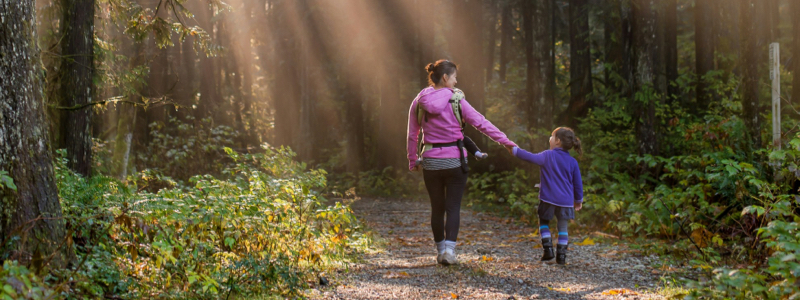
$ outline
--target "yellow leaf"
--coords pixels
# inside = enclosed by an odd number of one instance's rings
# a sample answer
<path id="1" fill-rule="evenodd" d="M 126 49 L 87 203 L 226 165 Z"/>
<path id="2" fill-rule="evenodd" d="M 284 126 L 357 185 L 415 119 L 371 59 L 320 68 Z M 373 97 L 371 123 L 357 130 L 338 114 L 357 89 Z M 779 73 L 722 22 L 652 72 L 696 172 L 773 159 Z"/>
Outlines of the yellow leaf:
<path id="1" fill-rule="evenodd" d="M 491 257 L 488 257 L 484 255 L 482 257 L 483 262 L 484 261 L 492 261 L 495 260 Z"/>
<path id="2" fill-rule="evenodd" d="M 591 245 L 595 245 L 596 243 L 594 240 L 589 237 L 587 237 L 582 241 L 574 244 L 580 246 Z"/>
<path id="3" fill-rule="evenodd" d="M 602 295 L 638 295 L 640 294 L 636 292 L 628 289 L 613 289 L 609 290 L 602 292 Z"/>
<path id="4" fill-rule="evenodd" d="M 452 299 L 457 299 L 459 298 L 458 295 L 454 294 L 455 293 L 450 293 Z"/>

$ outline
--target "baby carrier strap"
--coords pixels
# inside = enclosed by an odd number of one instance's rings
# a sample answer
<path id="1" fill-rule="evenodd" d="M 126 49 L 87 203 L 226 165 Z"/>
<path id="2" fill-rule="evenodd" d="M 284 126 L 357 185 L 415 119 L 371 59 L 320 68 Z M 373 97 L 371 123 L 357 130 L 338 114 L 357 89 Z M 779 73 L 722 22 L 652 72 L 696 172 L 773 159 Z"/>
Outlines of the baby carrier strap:
<path id="1" fill-rule="evenodd" d="M 421 130 L 421 132 L 417 142 L 418 158 L 422 158 L 423 153 L 435 147 L 458 146 L 461 158 L 462 169 L 466 173 L 468 170 L 468 166 L 464 163 L 463 150 L 463 140 L 459 140 L 454 142 L 443 144 L 424 144 L 424 130 Z M 459 122 L 461 131 L 463 132 L 465 128 L 465 122 L 463 115 L 461 100 L 465 98 L 463 91 L 457 88 L 453 88 L 453 94 L 448 102 L 449 102 L 452 110 L 458 122 Z M 427 123 L 427 113 L 420 105 L 417 100 L 416 114 L 418 123 L 421 127 L 423 120 Z"/>

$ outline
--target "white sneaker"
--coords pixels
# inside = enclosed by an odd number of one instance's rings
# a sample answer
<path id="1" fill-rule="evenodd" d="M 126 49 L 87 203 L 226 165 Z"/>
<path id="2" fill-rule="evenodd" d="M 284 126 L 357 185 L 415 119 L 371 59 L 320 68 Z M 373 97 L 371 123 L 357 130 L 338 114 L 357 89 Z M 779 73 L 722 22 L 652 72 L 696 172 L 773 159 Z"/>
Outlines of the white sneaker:
<path id="1" fill-rule="evenodd" d="M 437 264 L 442 264 L 443 262 L 444 253 L 439 253 L 436 258 Z"/>
<path id="2" fill-rule="evenodd" d="M 453 249 L 448 248 L 442 256 L 442 259 L 441 264 L 446 265 L 453 265 L 458 264 L 458 261 Z"/>

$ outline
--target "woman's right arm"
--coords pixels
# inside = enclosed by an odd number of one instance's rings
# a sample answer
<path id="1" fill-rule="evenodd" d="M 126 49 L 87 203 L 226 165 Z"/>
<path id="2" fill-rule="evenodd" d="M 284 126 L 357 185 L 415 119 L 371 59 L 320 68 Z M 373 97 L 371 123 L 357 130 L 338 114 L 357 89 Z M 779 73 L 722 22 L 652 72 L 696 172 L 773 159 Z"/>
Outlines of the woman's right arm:
<path id="1" fill-rule="evenodd" d="M 415 99 L 411 105 L 408 116 L 407 137 L 407 156 L 409 163 L 409 170 L 413 170 L 415 166 L 417 158 L 417 145 L 420 128 L 416 114 L 417 101 Z"/>

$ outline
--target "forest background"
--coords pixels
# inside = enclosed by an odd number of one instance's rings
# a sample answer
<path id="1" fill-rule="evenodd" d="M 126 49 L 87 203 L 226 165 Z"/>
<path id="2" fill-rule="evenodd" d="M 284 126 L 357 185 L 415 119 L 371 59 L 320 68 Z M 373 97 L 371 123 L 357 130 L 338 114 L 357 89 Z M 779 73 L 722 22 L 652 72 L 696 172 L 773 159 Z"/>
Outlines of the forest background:
<path id="1" fill-rule="evenodd" d="M 800 85 L 800 2 L 795 0 L 340 0 L 89 0 L 27 1 L 0 0 L 1 33 L 0 186 L 4 292 L 11 297 L 92 296 L 203 298 L 257 294 L 297 295 L 318 270 L 337 266 L 371 242 L 345 204 L 332 204 L 324 196 L 426 197 L 419 175 L 408 172 L 405 148 L 409 103 L 427 83 L 424 65 L 444 57 L 459 64 L 459 85 L 472 105 L 525 149 L 544 151 L 550 131 L 557 126 L 572 126 L 583 141 L 585 155 L 577 156 L 584 175 L 586 207 L 577 220 L 582 230 L 599 230 L 629 239 L 656 239 L 646 250 L 676 257 L 707 280 L 691 282 L 691 296 L 780 298 L 799 294 L 800 240 L 797 217 L 800 149 L 798 100 L 792 87 Z M 465 205 L 505 211 L 534 224 L 539 169 L 518 162 L 471 127 L 466 131 L 491 158 L 473 162 Z M 781 136 L 772 140 L 771 77 L 780 74 Z M 778 73 L 770 73 L 769 43 L 780 43 Z"/>

